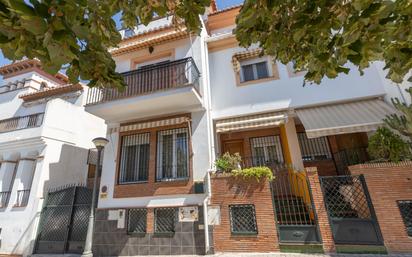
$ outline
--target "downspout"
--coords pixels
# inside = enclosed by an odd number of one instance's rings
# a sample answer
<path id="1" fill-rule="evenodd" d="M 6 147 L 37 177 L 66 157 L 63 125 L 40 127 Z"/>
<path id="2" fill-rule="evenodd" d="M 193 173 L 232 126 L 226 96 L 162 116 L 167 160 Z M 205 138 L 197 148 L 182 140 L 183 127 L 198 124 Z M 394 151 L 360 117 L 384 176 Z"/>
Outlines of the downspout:
<path id="1" fill-rule="evenodd" d="M 206 176 L 206 196 L 203 202 L 203 213 L 204 223 L 205 243 L 205 253 L 208 254 L 210 253 L 210 244 L 209 231 L 208 212 L 208 204 L 210 203 L 211 195 L 211 181 L 210 176 L 211 170 L 208 170 Z"/>

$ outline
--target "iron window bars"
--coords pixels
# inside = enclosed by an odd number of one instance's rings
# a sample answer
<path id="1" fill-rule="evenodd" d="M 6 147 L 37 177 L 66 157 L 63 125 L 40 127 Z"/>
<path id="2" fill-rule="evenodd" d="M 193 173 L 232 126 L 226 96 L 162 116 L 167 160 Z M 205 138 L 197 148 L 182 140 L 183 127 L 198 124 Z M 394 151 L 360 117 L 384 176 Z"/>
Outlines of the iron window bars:
<path id="1" fill-rule="evenodd" d="M 157 138 L 157 176 L 156 174 L 157 181 L 180 180 L 186 180 L 189 176 L 189 155 L 188 128 L 179 128 L 168 130 L 158 131 Z"/>
<path id="2" fill-rule="evenodd" d="M 397 201 L 403 221 L 405 225 L 408 236 L 412 237 L 412 200 L 399 200 L 401 201 Z"/>
<path id="3" fill-rule="evenodd" d="M 147 209 L 140 208 L 138 209 L 130 209 L 128 210 L 127 231 L 128 234 L 144 234 L 146 233 L 147 223 Z"/>
<path id="4" fill-rule="evenodd" d="M 154 230 L 155 234 L 165 234 L 163 235 L 173 234 L 175 231 L 175 224 L 177 220 L 177 209 L 175 208 L 157 208 L 155 209 L 154 210 L 155 221 Z"/>
<path id="5" fill-rule="evenodd" d="M 309 161 L 320 160 L 331 159 L 332 157 L 331 151 L 329 145 L 327 137 L 312 138 L 308 138 L 306 134 L 307 133 L 297 133 L 298 137 L 298 139 L 303 161 Z"/>
<path id="6" fill-rule="evenodd" d="M 280 138 L 279 136 L 265 136 L 263 137 L 256 137 L 250 139 L 250 143 L 252 152 L 252 161 L 254 166 L 265 166 L 269 164 L 278 163 L 284 163 L 282 148 Z"/>
<path id="7" fill-rule="evenodd" d="M 231 231 L 232 234 L 249 235 L 254 235 L 258 234 L 255 209 L 254 205 L 244 204 L 246 205 L 230 205 L 229 208 Z"/>
<path id="8" fill-rule="evenodd" d="M 119 184 L 123 184 L 141 182 L 147 182 L 148 180 L 149 165 L 150 153 L 150 133 L 142 133 L 139 134 L 124 136 L 122 138 L 120 161 L 120 169 Z"/>

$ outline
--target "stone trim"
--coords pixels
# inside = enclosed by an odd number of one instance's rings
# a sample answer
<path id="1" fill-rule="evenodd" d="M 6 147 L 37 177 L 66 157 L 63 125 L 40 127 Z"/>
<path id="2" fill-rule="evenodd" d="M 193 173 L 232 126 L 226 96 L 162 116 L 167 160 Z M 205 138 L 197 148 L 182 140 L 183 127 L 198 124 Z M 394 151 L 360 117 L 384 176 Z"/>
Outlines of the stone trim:
<path id="1" fill-rule="evenodd" d="M 393 162 L 386 162 L 372 163 L 368 163 L 353 165 L 348 168 L 351 169 L 356 169 L 381 168 L 403 167 L 412 166 L 412 161 L 402 161 L 397 163 Z"/>

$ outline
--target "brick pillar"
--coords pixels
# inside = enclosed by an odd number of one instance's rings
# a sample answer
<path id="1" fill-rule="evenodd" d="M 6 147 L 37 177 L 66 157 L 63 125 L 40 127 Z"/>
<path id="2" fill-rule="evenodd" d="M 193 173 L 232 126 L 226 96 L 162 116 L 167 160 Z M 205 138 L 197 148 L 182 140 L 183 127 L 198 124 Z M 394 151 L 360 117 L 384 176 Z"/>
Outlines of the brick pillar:
<path id="1" fill-rule="evenodd" d="M 317 215 L 320 233 L 322 238 L 323 248 L 326 253 L 332 253 L 336 252 L 336 250 L 332 232 L 328 217 L 327 211 L 325 206 L 324 199 L 321 187 L 319 178 L 316 167 L 309 167 L 305 169 L 309 181 L 310 187 L 312 194 L 314 207 Z"/>
<path id="2" fill-rule="evenodd" d="M 154 233 L 154 209 L 152 208 L 148 208 L 147 211 L 147 228 L 146 226 L 147 233 Z"/>

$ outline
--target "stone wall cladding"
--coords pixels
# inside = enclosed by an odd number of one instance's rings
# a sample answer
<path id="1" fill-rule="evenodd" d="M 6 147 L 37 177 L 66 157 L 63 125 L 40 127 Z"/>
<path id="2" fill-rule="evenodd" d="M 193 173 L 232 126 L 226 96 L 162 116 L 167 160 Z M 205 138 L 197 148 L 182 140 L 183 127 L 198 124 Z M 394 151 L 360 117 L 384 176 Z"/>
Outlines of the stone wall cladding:
<path id="1" fill-rule="evenodd" d="M 358 175 L 363 174 L 365 178 L 368 189 L 382 233 L 385 245 L 389 252 L 412 252 L 412 238 L 407 235 L 405 226 L 402 219 L 397 203 L 398 200 L 412 200 L 412 161 L 393 163 L 384 163 L 362 164 L 348 167 L 352 175 Z"/>
<path id="2" fill-rule="evenodd" d="M 270 186 L 268 181 L 263 181 L 257 182 L 253 179 L 248 180 L 238 179 L 231 176 L 218 175 L 212 177 L 211 181 L 212 193 L 211 206 L 220 206 L 221 220 L 221 224 L 213 227 L 213 242 L 215 252 L 272 252 L 279 251 L 279 246 L 276 227 Z M 245 236 L 233 235 L 231 233 L 229 213 L 229 205 L 234 204 L 253 204 L 255 207 L 258 234 Z"/>
<path id="3" fill-rule="evenodd" d="M 94 256 L 126 256 L 149 255 L 178 255 L 205 254 L 205 244 L 204 229 L 199 229 L 199 225 L 203 224 L 203 211 L 199 206 L 199 221 L 195 222 L 176 222 L 175 226 L 176 230 L 173 236 L 160 236 L 153 233 L 154 228 L 153 220 L 153 216 L 154 209 L 148 209 L 147 226 L 147 233 L 143 236 L 127 235 L 127 226 L 123 229 L 117 229 L 117 221 L 108 220 L 108 210 L 104 209 L 97 210 L 96 214 L 95 229 L 93 245 Z"/>

